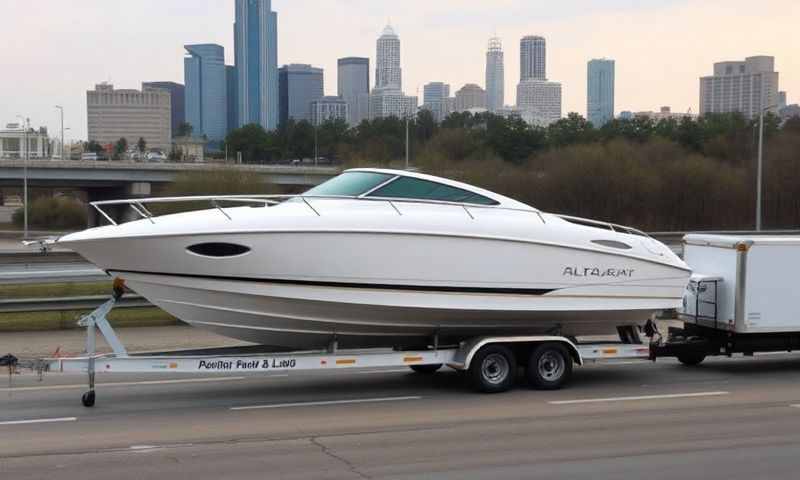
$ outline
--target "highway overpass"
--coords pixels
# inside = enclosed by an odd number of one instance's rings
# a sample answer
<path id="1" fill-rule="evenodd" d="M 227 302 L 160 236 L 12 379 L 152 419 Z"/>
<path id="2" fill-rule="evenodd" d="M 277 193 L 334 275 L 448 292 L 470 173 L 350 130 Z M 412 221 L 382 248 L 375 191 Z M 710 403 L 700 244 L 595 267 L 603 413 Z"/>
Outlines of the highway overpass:
<path id="1" fill-rule="evenodd" d="M 69 161 L 29 160 L 28 165 L 28 173 L 29 185 L 36 187 L 67 187 L 80 188 L 125 186 L 134 183 L 163 184 L 173 182 L 177 174 L 188 171 L 200 171 L 223 167 L 221 164 L 175 163 L 144 163 L 124 161 Z M 267 182 L 285 186 L 314 186 L 341 172 L 339 167 L 292 166 L 288 165 L 227 165 L 226 168 L 233 168 L 259 175 Z M 20 186 L 22 181 L 25 162 L 21 160 L 2 160 L 0 164 L 0 186 Z"/>
<path id="2" fill-rule="evenodd" d="M 260 176 L 264 182 L 287 187 L 288 191 L 301 191 L 324 181 L 336 175 L 342 170 L 338 167 L 324 167 L 281 165 L 233 165 L 186 163 L 145 163 L 121 161 L 53 161 L 44 159 L 28 161 L 27 174 L 29 188 L 70 190 L 83 192 L 85 200 L 94 201 L 157 195 L 161 186 L 174 182 L 179 173 L 190 171 L 206 171 L 218 168 L 233 168 Z M 25 165 L 23 160 L 1 160 L 0 165 L 0 187 L 19 189 L 22 185 Z M 98 220 L 96 212 L 90 210 L 89 225 L 96 225 Z M 111 211 L 112 215 L 118 217 L 124 213 Z"/>

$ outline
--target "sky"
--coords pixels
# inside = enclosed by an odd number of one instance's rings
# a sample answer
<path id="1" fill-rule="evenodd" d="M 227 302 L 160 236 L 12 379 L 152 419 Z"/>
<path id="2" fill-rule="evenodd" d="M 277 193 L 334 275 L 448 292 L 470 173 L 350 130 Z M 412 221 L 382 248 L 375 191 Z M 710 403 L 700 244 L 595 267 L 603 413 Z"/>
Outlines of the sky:
<path id="1" fill-rule="evenodd" d="M 547 76 L 563 85 L 563 112 L 586 113 L 586 62 L 592 58 L 610 58 L 616 61 L 616 112 L 654 110 L 668 104 L 675 111 L 698 111 L 699 77 L 711 73 L 715 61 L 738 60 L 751 55 L 775 55 L 781 90 L 787 90 L 789 103 L 800 102 L 800 58 L 797 33 L 800 5 L 796 0 L 606 0 L 306 0 L 272 0 L 273 10 L 278 11 L 278 63 L 308 63 L 325 69 L 325 94 L 336 95 L 336 58 L 348 56 L 369 56 L 374 83 L 375 41 L 388 21 L 400 36 L 404 91 L 413 96 L 428 81 L 450 82 L 452 93 L 468 82 L 484 86 L 485 54 L 488 38 L 495 35 L 502 39 L 505 55 L 505 103 L 513 105 L 519 74 L 519 39 L 525 35 L 541 35 L 547 39 Z M 225 47 L 227 63 L 233 64 L 234 0 L 37 0 L 34 9 L 28 0 L 0 0 L 0 127 L 17 120 L 17 114 L 30 118 L 32 126 L 47 126 L 54 135 L 61 129 L 57 105 L 65 106 L 65 139 L 86 139 L 86 91 L 104 80 L 120 88 L 140 88 L 141 81 L 183 81 L 183 44 L 218 43 Z"/>

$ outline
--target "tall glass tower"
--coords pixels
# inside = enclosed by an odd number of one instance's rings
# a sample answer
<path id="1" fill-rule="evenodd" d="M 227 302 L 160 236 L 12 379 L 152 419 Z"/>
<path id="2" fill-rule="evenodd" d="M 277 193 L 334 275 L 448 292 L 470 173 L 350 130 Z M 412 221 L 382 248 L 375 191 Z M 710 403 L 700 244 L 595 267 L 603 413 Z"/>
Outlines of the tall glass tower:
<path id="1" fill-rule="evenodd" d="M 504 107 L 504 57 L 500 38 L 494 37 L 489 39 L 488 50 L 486 56 L 486 73 L 485 82 L 487 97 L 487 109 L 491 112 L 496 112 Z"/>
<path id="2" fill-rule="evenodd" d="M 587 75 L 587 118 L 597 129 L 609 121 L 614 118 L 615 68 L 615 64 L 614 60 L 604 59 L 593 59 L 588 62 Z"/>
<path id="3" fill-rule="evenodd" d="M 224 62 L 224 47 L 214 44 L 185 45 L 187 54 L 184 60 L 185 92 L 185 120 L 193 126 L 193 135 L 199 136 L 206 135 L 211 142 L 222 141 L 227 133 L 227 95 L 226 72 Z"/>
<path id="4" fill-rule="evenodd" d="M 400 39 L 391 26 L 387 25 L 378 39 L 376 45 L 376 80 L 375 89 L 383 89 L 402 90 L 402 75 L 400 57 Z"/>
<path id="5" fill-rule="evenodd" d="M 279 104 L 277 54 L 277 13 L 271 10 L 271 0 L 236 0 L 235 9 L 234 40 L 235 46 L 235 64 L 238 87 L 238 112 L 239 126 L 256 123 L 268 130 L 277 129 Z"/>

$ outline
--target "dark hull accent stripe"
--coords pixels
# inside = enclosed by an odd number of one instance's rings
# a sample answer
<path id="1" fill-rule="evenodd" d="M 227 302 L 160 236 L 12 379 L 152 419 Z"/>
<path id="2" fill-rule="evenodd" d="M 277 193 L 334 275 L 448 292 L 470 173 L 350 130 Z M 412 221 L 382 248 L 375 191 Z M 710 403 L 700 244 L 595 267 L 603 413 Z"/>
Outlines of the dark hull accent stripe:
<path id="1" fill-rule="evenodd" d="M 523 295 L 543 295 L 558 289 L 499 288 L 485 287 L 432 286 L 360 283 L 317 281 L 283 279 L 265 278 L 239 277 L 193 274 L 155 272 L 128 270 L 108 270 L 107 273 L 111 275 L 113 271 L 120 274 L 128 273 L 149 275 L 170 276 L 214 280 L 280 284 L 327 287 L 369 289 L 431 292 L 508 294 Z"/>

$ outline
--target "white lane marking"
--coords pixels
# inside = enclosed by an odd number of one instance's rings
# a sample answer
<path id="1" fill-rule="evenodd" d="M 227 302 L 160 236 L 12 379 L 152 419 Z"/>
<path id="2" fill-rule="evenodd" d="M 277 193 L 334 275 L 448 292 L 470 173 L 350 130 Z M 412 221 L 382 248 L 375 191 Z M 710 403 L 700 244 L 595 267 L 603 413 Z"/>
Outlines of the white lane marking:
<path id="1" fill-rule="evenodd" d="M 373 374 L 394 373 L 411 373 L 411 369 L 395 369 L 391 370 L 387 370 L 369 371 L 364 371 L 354 372 L 357 374 Z"/>
<path id="2" fill-rule="evenodd" d="M 609 402 L 632 401 L 649 400 L 666 399 L 685 398 L 729 395 L 728 391 L 713 391 L 711 392 L 698 392 L 690 393 L 668 394 L 656 395 L 634 396 L 620 397 L 598 398 L 582 399 L 570 400 L 550 401 L 547 403 L 554 405 L 566 405 L 573 404 L 594 403 Z"/>
<path id="3" fill-rule="evenodd" d="M 173 384 L 196 383 L 208 383 L 215 382 L 236 381 L 248 379 L 257 379 L 281 377 L 288 377 L 288 374 L 272 374 L 274 375 L 245 377 L 246 376 L 230 377 L 210 377 L 182 379 L 121 382 L 97 383 L 98 387 L 134 386 L 139 385 L 156 385 Z M 36 386 L 32 387 L 21 387 L 1 388 L 0 392 L 36 391 L 41 390 L 75 389 L 86 388 L 86 384 L 70 384 L 68 385 Z"/>
<path id="4" fill-rule="evenodd" d="M 424 398 L 420 396 L 405 396 L 401 397 L 386 397 L 344 400 L 322 401 L 303 402 L 276 404 L 250 406 L 232 407 L 229 409 L 235 411 L 260 409 L 283 408 L 314 406 L 320 406 L 346 404 L 368 403 L 381 402 L 418 400 Z"/>
<path id="5" fill-rule="evenodd" d="M 0 422 L 0 426 L 7 425 L 37 424 L 44 423 L 69 422 L 77 421 L 77 417 L 62 417 L 60 418 L 52 418 L 38 419 L 22 420 L 8 421 Z"/>

